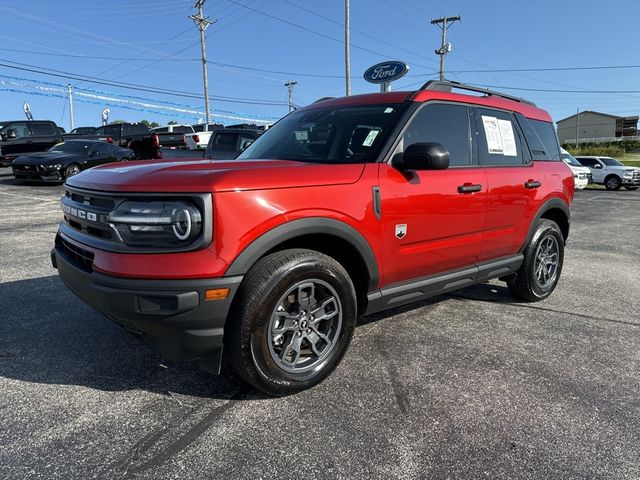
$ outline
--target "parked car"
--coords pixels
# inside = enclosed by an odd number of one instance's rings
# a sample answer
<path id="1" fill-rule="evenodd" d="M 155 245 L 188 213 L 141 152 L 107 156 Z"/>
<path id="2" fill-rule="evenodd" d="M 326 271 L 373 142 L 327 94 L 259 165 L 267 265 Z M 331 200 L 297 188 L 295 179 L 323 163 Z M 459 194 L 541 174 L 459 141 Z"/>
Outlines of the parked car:
<path id="1" fill-rule="evenodd" d="M 564 162 L 569 166 L 573 173 L 574 182 L 576 189 L 584 189 L 588 184 L 592 182 L 592 175 L 590 170 L 579 162 L 565 149 L 561 148 L 561 157 Z"/>
<path id="2" fill-rule="evenodd" d="M 83 170 L 102 164 L 130 160 L 134 158 L 134 154 L 132 150 L 97 140 L 69 139 L 52 147 L 46 152 L 23 155 L 15 159 L 12 164 L 13 175 L 17 179 L 22 180 L 48 182 L 62 182 Z"/>
<path id="3" fill-rule="evenodd" d="M 230 127 L 212 132 L 203 158 L 218 160 L 227 160 L 234 159 L 245 149 L 263 133 L 263 131 L 253 127 L 245 128 L 237 128 Z"/>
<path id="4" fill-rule="evenodd" d="M 69 135 L 91 135 L 95 133 L 96 127 L 76 127 L 69 132 Z"/>
<path id="5" fill-rule="evenodd" d="M 321 101 L 292 112 L 256 140 L 233 161 L 134 162 L 123 168 L 100 166 L 68 179 L 61 201 L 63 216 L 51 258 L 63 282 L 80 298 L 172 360 L 199 359 L 203 367 L 218 374 L 223 353 L 242 379 L 271 395 L 290 395 L 321 382 L 339 364 L 349 345 L 358 316 L 406 304 L 496 278 L 505 281 L 514 297 L 527 301 L 542 301 L 554 292 L 562 271 L 574 185 L 571 169 L 562 161 L 553 122 L 546 112 L 527 101 L 496 92 L 451 82 L 431 81 L 418 91 L 378 93 Z"/>
<path id="6" fill-rule="evenodd" d="M 5 167 L 10 165 L 15 158 L 25 153 L 45 151 L 62 140 L 62 135 L 57 125 L 52 121 L 29 121 L 19 120 L 17 121 L 0 121 L 0 167 Z"/>
<path id="7" fill-rule="evenodd" d="M 154 133 L 149 131 L 148 127 L 141 123 L 119 123 L 98 127 L 91 134 L 75 135 L 69 136 L 65 135 L 64 138 L 76 139 L 79 138 L 90 140 L 102 140 L 120 147 L 132 149 L 137 159 L 157 159 L 162 158 L 158 136 Z"/>
<path id="8" fill-rule="evenodd" d="M 215 130 L 223 129 L 225 125 L 219 124 L 200 124 L 198 125 L 193 125 L 194 133 L 188 133 L 184 135 L 185 144 L 189 150 L 206 150 L 211 134 Z"/>
<path id="9" fill-rule="evenodd" d="M 602 156 L 577 156 L 576 158 L 580 163 L 591 171 L 594 183 L 604 185 L 607 190 L 618 190 L 623 186 L 628 190 L 637 190 L 640 185 L 640 168 L 626 166 L 614 158 Z"/>
<path id="10" fill-rule="evenodd" d="M 158 135 L 159 143 L 161 147 L 167 147 L 174 148 L 178 147 L 181 148 L 186 146 L 185 141 L 185 134 L 190 134 L 194 133 L 193 127 L 189 125 L 167 125 L 153 128 L 149 131 Z"/>

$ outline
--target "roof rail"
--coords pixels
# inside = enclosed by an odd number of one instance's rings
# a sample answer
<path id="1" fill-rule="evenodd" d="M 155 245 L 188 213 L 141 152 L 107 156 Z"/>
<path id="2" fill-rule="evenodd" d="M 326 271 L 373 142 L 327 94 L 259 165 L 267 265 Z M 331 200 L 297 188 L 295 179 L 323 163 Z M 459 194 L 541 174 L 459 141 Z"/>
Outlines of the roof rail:
<path id="1" fill-rule="evenodd" d="M 536 107 L 535 103 L 524 99 L 484 88 L 473 86 L 458 82 L 446 80 L 430 80 L 421 87 L 420 90 L 443 91 L 450 92 L 454 89 L 466 90 L 485 94 L 486 95 L 499 97 L 518 102 L 527 104 Z"/>

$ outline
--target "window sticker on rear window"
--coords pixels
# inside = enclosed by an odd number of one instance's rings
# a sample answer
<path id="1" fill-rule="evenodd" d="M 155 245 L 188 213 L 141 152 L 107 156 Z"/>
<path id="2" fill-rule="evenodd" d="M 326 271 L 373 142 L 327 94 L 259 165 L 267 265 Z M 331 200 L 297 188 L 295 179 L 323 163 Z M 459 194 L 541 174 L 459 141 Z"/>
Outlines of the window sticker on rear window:
<path id="1" fill-rule="evenodd" d="M 508 120 L 499 119 L 495 117 L 482 115 L 482 118 L 489 155 L 490 154 L 509 156 L 517 156 L 517 147 L 512 122 Z"/>
<path id="2" fill-rule="evenodd" d="M 510 120 L 498 119 L 498 124 L 502 140 L 503 150 L 503 154 L 506 156 L 517 156 L 517 151 L 515 137 L 512 124 Z"/>
<path id="3" fill-rule="evenodd" d="M 489 154 L 503 154 L 504 152 L 503 143 L 497 118 L 483 115 L 482 118 L 488 150 Z"/>

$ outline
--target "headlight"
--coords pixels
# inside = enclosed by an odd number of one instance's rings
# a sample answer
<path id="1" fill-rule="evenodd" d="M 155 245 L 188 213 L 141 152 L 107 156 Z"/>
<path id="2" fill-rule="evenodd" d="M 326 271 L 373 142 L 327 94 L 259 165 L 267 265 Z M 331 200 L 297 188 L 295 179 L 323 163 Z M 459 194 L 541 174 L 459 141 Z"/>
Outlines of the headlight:
<path id="1" fill-rule="evenodd" d="M 634 172 L 634 170 L 625 170 L 623 176 L 626 177 L 632 177 Z"/>
<path id="2" fill-rule="evenodd" d="M 125 201 L 107 217 L 107 221 L 126 245 L 137 246 L 155 246 L 187 245 L 199 237 L 202 232 L 202 216 L 198 208 L 189 202 L 180 200 L 163 202 L 159 201 Z"/>

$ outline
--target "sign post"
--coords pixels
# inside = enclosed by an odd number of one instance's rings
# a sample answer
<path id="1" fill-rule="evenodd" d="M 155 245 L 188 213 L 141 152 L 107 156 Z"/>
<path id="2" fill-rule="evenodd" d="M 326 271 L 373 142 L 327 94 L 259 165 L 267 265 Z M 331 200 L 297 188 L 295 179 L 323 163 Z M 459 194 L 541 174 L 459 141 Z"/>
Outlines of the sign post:
<path id="1" fill-rule="evenodd" d="M 372 66 L 365 71 L 363 76 L 366 81 L 376 84 L 380 84 L 380 92 L 387 92 L 391 91 L 391 82 L 400 78 L 406 74 L 409 70 L 408 65 L 403 62 L 397 61 L 387 61 Z"/>

